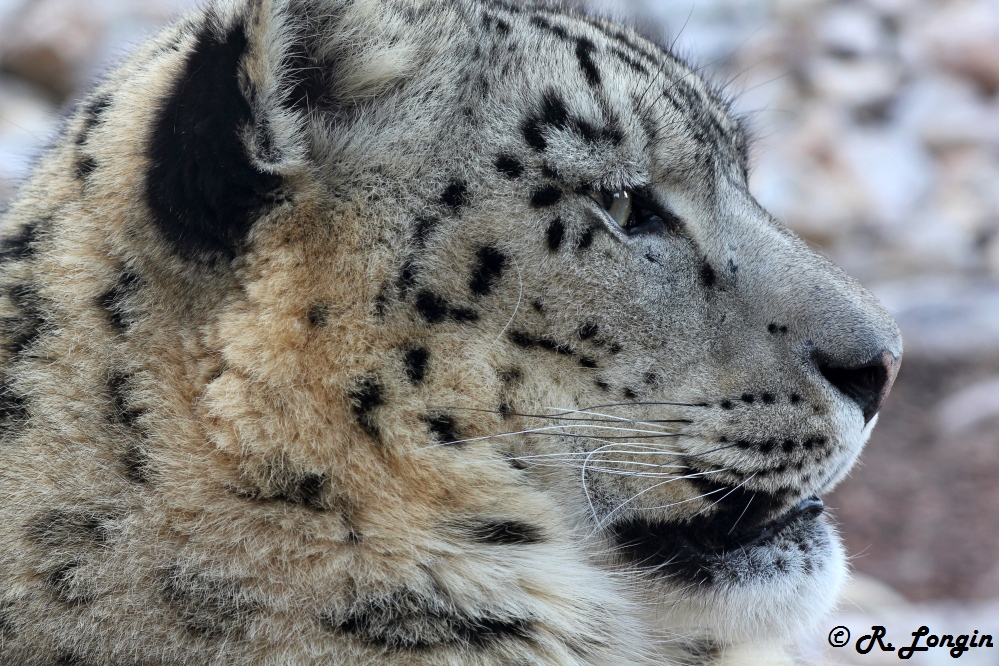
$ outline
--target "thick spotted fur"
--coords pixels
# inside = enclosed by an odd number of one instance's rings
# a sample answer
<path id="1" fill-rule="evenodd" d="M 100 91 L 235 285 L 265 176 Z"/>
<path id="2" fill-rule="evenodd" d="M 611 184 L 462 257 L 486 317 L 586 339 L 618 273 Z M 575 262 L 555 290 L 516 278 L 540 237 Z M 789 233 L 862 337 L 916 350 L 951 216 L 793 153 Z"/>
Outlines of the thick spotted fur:
<path id="1" fill-rule="evenodd" d="M 668 50 L 615 23 L 560 7 L 489 0 L 215 0 L 141 47 L 86 98 L 2 220 L 0 253 L 0 662 L 3 666 L 233 664 L 584 664 L 721 663 L 774 654 L 829 609 L 844 575 L 843 553 L 813 499 L 846 474 L 866 439 L 902 354 L 896 326 L 874 298 L 772 219 L 748 193 L 746 133 L 720 94 Z M 604 212 L 601 197 L 621 190 L 640 198 L 649 224 L 629 233 Z"/>

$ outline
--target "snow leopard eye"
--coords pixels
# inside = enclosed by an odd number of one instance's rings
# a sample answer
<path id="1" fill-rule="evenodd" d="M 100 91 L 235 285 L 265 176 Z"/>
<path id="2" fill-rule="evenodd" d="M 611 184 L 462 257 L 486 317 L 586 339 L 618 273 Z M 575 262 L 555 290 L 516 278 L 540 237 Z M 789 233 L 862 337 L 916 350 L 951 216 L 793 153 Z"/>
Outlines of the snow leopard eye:
<path id="1" fill-rule="evenodd" d="M 673 213 L 660 206 L 649 197 L 637 192 L 625 189 L 615 190 L 603 189 L 598 191 L 591 191 L 590 196 L 621 229 L 628 234 L 651 233 L 658 231 L 667 231 L 674 232 L 682 228 L 682 220 Z"/>
<path id="2" fill-rule="evenodd" d="M 602 207 L 612 220 L 613 220 L 623 229 L 627 230 L 632 213 L 633 205 L 633 199 L 630 193 L 626 190 L 620 190 L 612 193 L 606 190 L 598 193 L 594 193 L 592 196 Z"/>

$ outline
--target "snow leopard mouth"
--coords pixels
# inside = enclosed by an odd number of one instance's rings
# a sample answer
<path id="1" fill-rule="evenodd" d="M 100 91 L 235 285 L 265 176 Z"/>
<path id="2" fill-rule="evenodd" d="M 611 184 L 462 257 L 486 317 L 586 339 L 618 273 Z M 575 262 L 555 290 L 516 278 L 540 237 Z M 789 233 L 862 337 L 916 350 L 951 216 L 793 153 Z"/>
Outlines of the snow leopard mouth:
<path id="1" fill-rule="evenodd" d="M 686 523 L 655 523 L 633 519 L 618 521 L 611 528 L 621 553 L 635 564 L 661 575 L 682 577 L 692 582 L 711 583 L 717 574 L 739 560 L 753 559 L 753 552 L 769 549 L 777 552 L 789 548 L 803 552 L 809 543 L 817 539 L 824 541 L 827 537 L 827 528 L 818 517 L 824 512 L 824 503 L 817 497 L 813 496 L 802 501 L 774 519 L 742 528 L 714 518 Z M 767 557 L 766 561 L 781 562 L 780 558 Z"/>

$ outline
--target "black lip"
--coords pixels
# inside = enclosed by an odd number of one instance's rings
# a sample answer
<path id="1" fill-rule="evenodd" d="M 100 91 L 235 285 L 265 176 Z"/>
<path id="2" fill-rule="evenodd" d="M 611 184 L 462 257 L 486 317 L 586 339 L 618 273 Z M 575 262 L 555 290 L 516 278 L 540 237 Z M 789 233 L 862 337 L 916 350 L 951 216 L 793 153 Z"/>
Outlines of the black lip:
<path id="1" fill-rule="evenodd" d="M 802 501 L 786 513 L 770 523 L 756 528 L 756 534 L 747 539 L 748 534 L 743 534 L 739 546 L 746 547 L 760 545 L 776 536 L 799 518 L 812 519 L 824 512 L 824 503 L 817 497 L 813 496 Z"/>
<path id="2" fill-rule="evenodd" d="M 800 502 L 785 513 L 770 521 L 736 532 L 721 533 L 695 521 L 690 523 L 654 523 L 632 518 L 616 522 L 611 529 L 621 553 L 640 566 L 651 566 L 666 573 L 678 573 L 691 579 L 709 582 L 711 577 L 709 567 L 732 551 L 743 551 L 766 544 L 794 524 L 813 520 L 824 511 L 824 503 L 814 496 Z"/>

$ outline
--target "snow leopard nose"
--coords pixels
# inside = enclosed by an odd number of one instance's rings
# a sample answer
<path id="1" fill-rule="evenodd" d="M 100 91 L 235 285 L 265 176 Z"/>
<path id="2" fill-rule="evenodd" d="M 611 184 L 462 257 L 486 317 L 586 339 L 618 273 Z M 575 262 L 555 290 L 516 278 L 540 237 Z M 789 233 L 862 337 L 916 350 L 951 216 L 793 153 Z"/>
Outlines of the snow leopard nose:
<path id="1" fill-rule="evenodd" d="M 866 425 L 877 413 L 894 382 L 902 359 L 888 350 L 860 364 L 844 367 L 832 364 L 819 350 L 812 353 L 812 360 L 821 375 L 841 393 L 856 403 L 862 411 Z"/>

